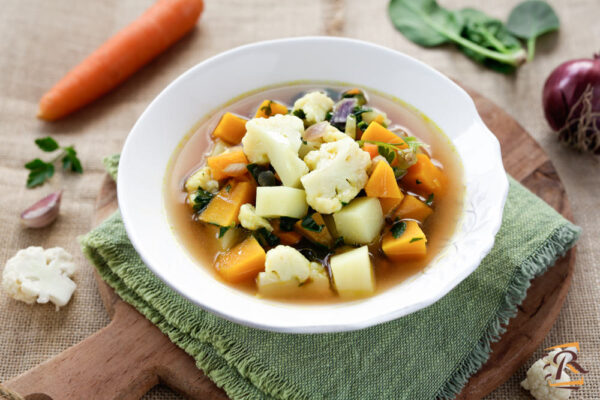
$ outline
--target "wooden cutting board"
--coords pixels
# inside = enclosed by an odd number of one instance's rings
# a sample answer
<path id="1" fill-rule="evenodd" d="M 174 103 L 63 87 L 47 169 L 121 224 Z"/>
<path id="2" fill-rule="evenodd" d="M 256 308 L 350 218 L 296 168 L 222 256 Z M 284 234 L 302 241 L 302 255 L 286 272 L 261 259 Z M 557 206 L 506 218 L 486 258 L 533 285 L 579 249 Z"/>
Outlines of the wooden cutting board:
<path id="1" fill-rule="evenodd" d="M 87 339 L 40 365 L 5 383 L 5 387 L 18 393 L 30 400 L 41 399 L 138 399 L 160 381 L 189 398 L 209 400 L 227 399 L 226 395 L 198 370 L 193 359 L 169 341 L 167 337 L 133 308 L 124 302 L 96 275 L 100 294 L 112 321 L 109 325 Z M 568 291 L 574 267 L 575 249 L 572 249 L 546 273 L 534 280 L 516 317 L 510 321 L 508 329 L 499 342 L 493 344 L 491 357 L 478 373 L 473 376 L 457 398 L 462 399 L 479 399 L 492 391 L 509 378 L 531 355 L 547 334 L 557 317 Z M 549 158 L 528 133 L 502 109 L 474 91 L 468 90 L 485 122 L 501 142 L 505 168 L 514 177 L 569 219 L 573 218 L 564 188 Z M 97 225 L 117 208 L 116 189 L 113 181 L 107 175 L 97 200 L 93 226 Z"/>

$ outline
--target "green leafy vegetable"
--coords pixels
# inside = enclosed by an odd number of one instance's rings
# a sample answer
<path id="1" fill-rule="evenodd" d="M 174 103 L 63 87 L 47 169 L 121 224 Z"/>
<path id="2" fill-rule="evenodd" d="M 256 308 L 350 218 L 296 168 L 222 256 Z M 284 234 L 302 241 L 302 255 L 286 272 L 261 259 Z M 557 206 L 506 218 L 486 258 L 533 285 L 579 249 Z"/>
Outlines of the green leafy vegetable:
<path id="1" fill-rule="evenodd" d="M 399 221 L 394 224 L 391 229 L 391 232 L 394 238 L 399 238 L 406 230 L 407 226 L 406 222 L 402 221 Z"/>
<path id="2" fill-rule="evenodd" d="M 261 109 L 260 110 L 264 112 L 267 117 L 271 116 L 272 114 L 272 109 L 271 107 L 272 101 L 269 100 L 266 106 L 261 107 Z"/>
<path id="3" fill-rule="evenodd" d="M 289 232 L 293 230 L 294 230 L 294 226 L 298 219 L 289 217 L 280 217 L 279 226 L 281 230 L 282 231 Z"/>
<path id="4" fill-rule="evenodd" d="M 425 202 L 426 204 L 426 205 L 431 207 L 433 203 L 434 199 L 434 195 L 432 192 L 428 197 Z"/>
<path id="5" fill-rule="evenodd" d="M 400 179 L 406 175 L 407 171 L 408 170 L 395 166 L 393 167 L 392 167 L 395 177 L 397 180 Z"/>
<path id="6" fill-rule="evenodd" d="M 333 245 L 333 248 L 336 248 L 341 246 L 345 244 L 343 236 L 337 237 Z"/>
<path id="7" fill-rule="evenodd" d="M 53 159 L 47 162 L 37 158 L 25 164 L 25 168 L 30 171 L 27 179 L 26 186 L 32 188 L 43 184 L 54 175 L 55 169 L 54 164 L 61 159 L 63 169 L 78 173 L 83 173 L 83 169 L 81 163 L 73 146 L 61 147 L 52 137 L 43 137 L 35 140 L 35 144 L 44 152 L 52 152 L 60 150 L 60 153 Z"/>
<path id="8" fill-rule="evenodd" d="M 526 52 L 519 46 L 514 46 L 514 41 L 502 26 L 484 14 L 473 10 L 451 11 L 439 6 L 435 0 L 391 0 L 388 9 L 390 17 L 394 25 L 402 34 L 415 43 L 427 47 L 436 46 L 447 43 L 453 43 L 457 45 L 470 57 L 497 70 L 512 70 L 526 61 Z"/>
<path id="9" fill-rule="evenodd" d="M 421 237 L 414 237 L 408 242 L 411 243 L 422 240 L 424 239 Z"/>
<path id="10" fill-rule="evenodd" d="M 54 167 L 52 163 L 47 163 L 38 158 L 37 158 L 25 164 L 25 168 L 30 170 L 27 180 L 26 187 L 31 188 L 43 184 L 46 180 L 51 178 L 54 173 Z"/>
<path id="11" fill-rule="evenodd" d="M 264 247 L 272 247 L 277 246 L 280 242 L 279 237 L 270 232 L 265 228 L 260 228 L 252 233 L 260 244 Z"/>
<path id="12" fill-rule="evenodd" d="M 51 152 L 57 150 L 59 147 L 58 143 L 52 138 L 50 137 L 44 137 L 46 138 L 35 139 L 35 144 L 42 150 L 46 152 Z"/>
<path id="13" fill-rule="evenodd" d="M 302 109 L 298 109 L 293 111 L 293 115 L 299 118 L 304 120 L 306 118 L 306 114 L 305 113 Z"/>
<path id="14" fill-rule="evenodd" d="M 412 152 L 417 153 L 421 147 L 428 149 L 429 145 L 420 141 L 419 139 L 413 136 L 408 136 L 402 138 L 404 142 L 408 145 Z"/>
<path id="15" fill-rule="evenodd" d="M 325 119 L 326 121 L 330 121 L 333 115 L 332 111 L 328 111 L 326 114 Z"/>
<path id="16" fill-rule="evenodd" d="M 378 145 L 377 150 L 378 148 L 378 153 L 386 159 L 389 164 L 393 162 L 396 157 L 396 149 L 391 149 L 387 147 L 382 145 Z"/>
<path id="17" fill-rule="evenodd" d="M 312 217 L 312 215 L 308 215 L 302 220 L 301 225 L 304 228 L 308 230 L 316 232 L 320 232 L 324 229 L 324 225 L 320 225 L 316 223 Z"/>
<path id="18" fill-rule="evenodd" d="M 527 0 L 516 6 L 511 12 L 506 25 L 506 29 L 514 35 L 527 41 L 528 60 L 532 60 L 535 52 L 535 42 L 538 37 L 546 33 L 558 30 L 560 23 L 558 18 L 551 6 L 544 1 L 538 0 Z"/>
<path id="19" fill-rule="evenodd" d="M 193 208 L 195 212 L 200 212 L 204 210 L 215 195 L 203 189 L 198 188 L 194 194 L 192 199 L 193 203 Z"/>
<path id="20" fill-rule="evenodd" d="M 231 227 L 232 226 L 220 226 L 219 231 L 218 238 L 222 238 Z"/>

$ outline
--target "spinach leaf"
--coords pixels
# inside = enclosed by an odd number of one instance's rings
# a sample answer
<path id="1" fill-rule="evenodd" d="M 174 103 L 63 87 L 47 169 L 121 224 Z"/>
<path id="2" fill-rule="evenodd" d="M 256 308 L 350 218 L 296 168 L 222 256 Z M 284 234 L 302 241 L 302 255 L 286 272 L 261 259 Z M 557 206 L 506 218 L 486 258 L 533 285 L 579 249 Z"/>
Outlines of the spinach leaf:
<path id="1" fill-rule="evenodd" d="M 543 0 L 527 0 L 516 6 L 511 12 L 506 25 L 506 29 L 514 35 L 527 41 L 528 56 L 528 60 L 532 60 L 535 52 L 535 42 L 537 37 L 549 32 L 558 30 L 560 23 L 558 18 L 551 6 Z"/>
<path id="2" fill-rule="evenodd" d="M 289 217 L 280 217 L 279 224 L 280 229 L 285 232 L 289 232 L 294 230 L 294 226 L 298 219 Z"/>
<path id="3" fill-rule="evenodd" d="M 220 226 L 219 231 L 218 238 L 222 238 L 231 227 L 232 226 Z"/>
<path id="4" fill-rule="evenodd" d="M 324 225 L 319 225 L 312 217 L 312 215 L 308 215 L 302 220 L 301 225 L 304 228 L 310 231 L 312 231 L 317 232 L 317 233 L 322 231 L 324 227 Z"/>
<path id="5" fill-rule="evenodd" d="M 402 221 L 401 221 L 394 224 L 391 229 L 391 232 L 394 238 L 399 238 L 406 230 L 407 226 L 406 222 Z"/>
<path id="6" fill-rule="evenodd" d="M 193 197 L 193 208 L 195 212 L 200 212 L 204 210 L 215 195 L 200 188 L 198 188 Z"/>
<path id="7" fill-rule="evenodd" d="M 420 45 L 428 47 L 449 43 L 455 43 L 470 57 L 487 65 L 494 65 L 499 69 L 498 65 L 505 65 L 511 68 L 517 67 L 526 61 L 526 54 L 520 46 L 516 47 L 507 46 L 509 40 L 504 33 L 500 34 L 497 23 L 493 24 L 498 34 L 491 34 L 492 28 L 487 28 L 481 32 L 481 28 L 474 30 L 473 25 L 465 30 L 467 17 L 474 19 L 470 12 L 456 12 L 445 9 L 437 4 L 436 0 L 391 0 L 388 9 L 392 22 L 399 31 L 410 40 Z M 494 45 L 490 45 L 490 39 L 493 35 Z M 503 44 L 498 47 L 498 42 Z"/>
<path id="8" fill-rule="evenodd" d="M 265 228 L 260 228 L 252 233 L 260 244 L 264 247 L 272 247 L 277 246 L 280 242 L 279 237 L 270 232 Z"/>

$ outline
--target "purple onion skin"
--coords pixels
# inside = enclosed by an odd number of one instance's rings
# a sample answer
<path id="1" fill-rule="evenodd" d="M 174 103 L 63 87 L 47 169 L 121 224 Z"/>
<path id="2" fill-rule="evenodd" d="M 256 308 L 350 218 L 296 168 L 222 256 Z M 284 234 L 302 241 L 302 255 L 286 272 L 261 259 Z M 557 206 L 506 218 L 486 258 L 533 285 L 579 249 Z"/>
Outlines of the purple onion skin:
<path id="1" fill-rule="evenodd" d="M 346 98 L 341 100 L 335 104 L 331 121 L 332 124 L 345 124 L 347 118 L 352 112 L 354 108 L 357 104 L 357 100 L 354 98 Z"/>
<path id="2" fill-rule="evenodd" d="M 545 116 L 550 126 L 557 132 L 565 126 L 571 108 L 581 97 L 588 84 L 593 86 L 593 97 L 592 108 L 593 112 L 600 112 L 600 54 L 596 54 L 593 59 L 578 59 L 565 62 L 556 68 L 550 75 L 545 83 L 543 91 L 543 104 Z"/>

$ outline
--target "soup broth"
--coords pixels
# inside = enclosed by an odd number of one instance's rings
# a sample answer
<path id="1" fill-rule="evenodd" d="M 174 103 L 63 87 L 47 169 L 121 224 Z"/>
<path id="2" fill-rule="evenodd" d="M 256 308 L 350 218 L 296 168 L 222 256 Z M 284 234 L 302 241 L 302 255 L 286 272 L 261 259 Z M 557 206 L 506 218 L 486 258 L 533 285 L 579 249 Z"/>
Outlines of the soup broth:
<path id="1" fill-rule="evenodd" d="M 173 156 L 166 174 L 164 193 L 167 215 L 175 235 L 201 268 L 208 268 L 217 280 L 226 283 L 213 266 L 221 252 L 218 241 L 219 227 L 199 222 L 196 214 L 187 203 L 188 194 L 184 189 L 186 179 L 195 171 L 206 164 L 206 159 L 215 143 L 211 135 L 224 113 L 229 112 L 248 118 L 253 118 L 260 104 L 266 99 L 287 105 L 290 110 L 297 99 L 308 92 L 316 90 L 325 91 L 335 102 L 340 98 L 340 94 L 354 86 L 324 83 L 300 83 L 267 88 L 238 98 L 209 114 L 197 124 L 196 128 L 185 137 Z M 427 255 L 417 260 L 397 262 L 387 258 L 381 249 L 381 237 L 369 245 L 376 285 L 376 293 L 383 291 L 422 271 L 447 245 L 455 230 L 462 207 L 464 194 L 463 173 L 460 159 L 452 143 L 433 122 L 416 110 L 394 98 L 366 89 L 369 105 L 385 112 L 393 124 L 400 125 L 407 134 L 418 138 L 429 145 L 429 153 L 434 164 L 442 170 L 446 178 L 443 194 L 435 197 L 432 213 L 421 226 L 427 238 Z M 317 303 L 343 301 L 349 299 L 340 297 L 333 291 L 326 295 L 297 298 L 283 296 L 276 299 L 284 301 L 296 301 Z M 231 285 L 252 295 L 258 295 L 254 280 Z M 329 272 L 329 256 L 320 257 Z M 422 201 L 432 200 L 419 196 Z M 402 188 L 404 194 L 412 193 Z M 344 251 L 342 247 L 335 252 Z"/>

